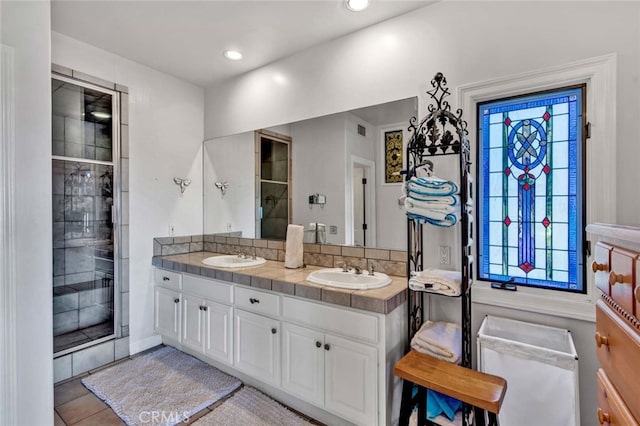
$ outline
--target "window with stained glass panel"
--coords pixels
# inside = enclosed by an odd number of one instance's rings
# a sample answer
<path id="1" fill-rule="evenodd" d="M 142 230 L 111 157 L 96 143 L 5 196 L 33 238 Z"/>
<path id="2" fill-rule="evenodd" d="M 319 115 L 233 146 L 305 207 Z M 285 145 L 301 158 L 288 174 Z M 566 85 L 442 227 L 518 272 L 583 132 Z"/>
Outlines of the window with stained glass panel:
<path id="1" fill-rule="evenodd" d="M 478 213 L 479 223 L 478 260 L 478 279 L 496 282 L 511 282 L 521 285 L 578 292 L 584 292 L 583 278 L 584 272 L 583 239 L 584 219 L 584 147 L 583 138 L 584 118 L 583 109 L 584 87 L 580 86 L 486 102 L 478 103 Z"/>

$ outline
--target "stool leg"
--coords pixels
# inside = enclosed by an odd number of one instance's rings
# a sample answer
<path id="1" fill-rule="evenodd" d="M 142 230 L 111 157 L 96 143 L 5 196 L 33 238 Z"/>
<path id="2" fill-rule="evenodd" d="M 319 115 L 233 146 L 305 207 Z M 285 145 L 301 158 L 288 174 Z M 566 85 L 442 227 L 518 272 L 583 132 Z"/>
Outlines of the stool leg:
<path id="1" fill-rule="evenodd" d="M 418 406 L 418 423 L 417 421 L 418 426 L 422 426 L 427 424 L 431 424 L 431 422 L 427 422 L 427 393 L 426 388 L 422 387 L 423 386 L 418 386 L 418 390 L 416 399 Z"/>
<path id="2" fill-rule="evenodd" d="M 403 380 L 403 388 L 401 400 L 400 415 L 399 422 L 399 426 L 408 426 L 411 414 L 413 407 L 412 397 L 413 389 L 413 383 L 407 380 Z"/>
<path id="3" fill-rule="evenodd" d="M 489 411 L 488 416 L 489 421 L 488 426 L 498 426 L 499 424 L 497 417 L 498 416 L 494 413 L 490 412 Z"/>

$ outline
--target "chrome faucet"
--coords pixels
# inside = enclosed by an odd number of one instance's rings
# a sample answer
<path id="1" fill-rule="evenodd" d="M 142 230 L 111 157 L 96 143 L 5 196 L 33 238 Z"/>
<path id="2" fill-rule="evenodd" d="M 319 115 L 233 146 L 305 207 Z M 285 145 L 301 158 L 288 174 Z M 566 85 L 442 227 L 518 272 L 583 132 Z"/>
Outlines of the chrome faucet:
<path id="1" fill-rule="evenodd" d="M 362 268 L 360 266 L 356 265 L 354 266 L 355 270 L 355 274 L 358 275 L 362 274 Z"/>
<path id="2" fill-rule="evenodd" d="M 374 263 L 372 262 L 370 262 L 368 270 L 369 272 L 369 276 L 374 276 Z"/>
<path id="3" fill-rule="evenodd" d="M 343 262 L 342 269 L 343 272 L 349 272 L 351 269 L 348 263 L 348 262 L 344 261 L 346 262 Z"/>
<path id="4" fill-rule="evenodd" d="M 252 259 L 255 260 L 257 259 L 256 254 L 256 249 L 254 246 L 253 249 Z"/>

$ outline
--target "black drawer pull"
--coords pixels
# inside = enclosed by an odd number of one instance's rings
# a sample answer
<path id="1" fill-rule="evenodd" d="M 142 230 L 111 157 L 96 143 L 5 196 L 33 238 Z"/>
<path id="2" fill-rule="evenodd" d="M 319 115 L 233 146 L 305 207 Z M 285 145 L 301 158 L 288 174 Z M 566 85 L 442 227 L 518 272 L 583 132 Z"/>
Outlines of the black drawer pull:
<path id="1" fill-rule="evenodd" d="M 317 348 L 320 348 L 322 345 L 320 341 L 316 341 L 315 344 Z"/>
<path id="2" fill-rule="evenodd" d="M 209 310 L 208 309 L 208 307 L 206 306 L 202 306 L 202 310 L 205 311 Z"/>
<path id="3" fill-rule="evenodd" d="M 329 346 L 331 345 L 327 343 L 324 345 L 324 349 L 328 351 L 329 351 L 331 346 Z"/>
<path id="4" fill-rule="evenodd" d="M 163 281 L 170 281 L 170 278 L 166 276 L 163 276 Z"/>
<path id="5" fill-rule="evenodd" d="M 174 303 L 178 303 L 181 301 L 177 298 L 175 298 L 174 301 Z"/>
<path id="6" fill-rule="evenodd" d="M 272 328 L 271 330 L 272 334 L 276 334 L 277 330 L 276 328 Z"/>
<path id="7" fill-rule="evenodd" d="M 249 300 L 251 304 L 260 303 L 260 300 L 255 298 L 250 298 Z"/>

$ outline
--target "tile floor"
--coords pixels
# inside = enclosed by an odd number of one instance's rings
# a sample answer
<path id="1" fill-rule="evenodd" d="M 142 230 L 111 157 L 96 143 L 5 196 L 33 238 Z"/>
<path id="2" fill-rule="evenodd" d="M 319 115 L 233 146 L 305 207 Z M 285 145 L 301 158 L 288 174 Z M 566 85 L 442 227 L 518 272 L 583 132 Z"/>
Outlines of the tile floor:
<path id="1" fill-rule="evenodd" d="M 81 379 L 89 374 L 86 374 L 61 383 L 54 386 L 54 426 L 113 426 L 125 424 L 113 411 L 110 407 L 92 393 L 81 383 Z M 189 425 L 212 410 L 234 394 L 233 393 L 190 417 L 189 421 L 180 425 Z M 291 409 L 315 425 L 323 424 L 307 417 L 295 410 Z M 126 358 L 115 363 L 126 361 Z"/>

